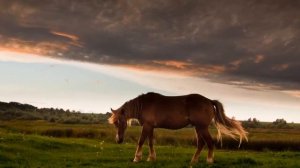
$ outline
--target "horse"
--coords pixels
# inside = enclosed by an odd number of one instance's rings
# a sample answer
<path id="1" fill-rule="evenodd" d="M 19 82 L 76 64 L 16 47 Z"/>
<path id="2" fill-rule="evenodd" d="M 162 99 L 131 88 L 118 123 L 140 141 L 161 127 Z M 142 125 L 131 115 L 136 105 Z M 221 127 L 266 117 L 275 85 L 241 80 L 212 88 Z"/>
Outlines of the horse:
<path id="1" fill-rule="evenodd" d="M 197 140 L 197 148 L 192 158 L 191 163 L 198 163 L 199 155 L 206 142 L 208 148 L 207 163 L 213 163 L 214 159 L 213 149 L 214 145 L 213 139 L 208 130 L 209 125 L 213 122 L 218 131 L 217 136 L 218 141 L 222 141 L 222 134 L 229 136 L 234 139 L 239 138 L 239 147 L 243 139 L 248 141 L 246 132 L 239 121 L 229 118 L 225 115 L 223 105 L 217 100 L 211 100 L 199 94 L 193 94 L 178 96 L 165 96 L 157 93 L 149 92 L 126 102 L 116 110 L 111 109 L 112 114 L 108 120 L 109 124 L 114 124 L 117 129 L 116 138 L 117 143 L 122 143 L 124 138 L 124 134 L 127 127 L 127 122 L 132 119 L 136 119 L 142 127 L 141 133 L 136 150 L 133 162 L 138 162 L 142 160 L 142 148 L 144 141 L 148 138 L 149 154 L 147 161 L 156 161 L 156 153 L 153 147 L 153 142 L 154 136 L 153 134 L 154 128 L 177 129 L 183 128 L 189 125 L 194 126 Z"/>

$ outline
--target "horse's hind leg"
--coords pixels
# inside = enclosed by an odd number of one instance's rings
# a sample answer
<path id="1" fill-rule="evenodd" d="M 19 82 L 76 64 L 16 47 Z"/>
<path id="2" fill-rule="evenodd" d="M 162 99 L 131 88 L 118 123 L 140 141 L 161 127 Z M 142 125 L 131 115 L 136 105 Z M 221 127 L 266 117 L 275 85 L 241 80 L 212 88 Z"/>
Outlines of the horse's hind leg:
<path id="1" fill-rule="evenodd" d="M 142 129 L 142 132 L 138 142 L 138 145 L 136 150 L 135 157 L 133 161 L 134 162 L 139 162 L 142 158 L 142 147 L 146 138 L 147 138 L 149 134 L 150 128 L 144 125 Z"/>
<path id="2" fill-rule="evenodd" d="M 149 155 L 147 161 L 155 161 L 156 159 L 156 155 L 155 151 L 153 147 L 153 137 L 154 139 L 153 134 L 153 128 L 152 128 L 149 133 L 148 139 L 149 141 L 148 140 L 149 148 Z"/>
<path id="3" fill-rule="evenodd" d="M 191 161 L 191 163 L 195 163 L 198 162 L 199 156 L 205 144 L 205 143 L 201 135 L 200 129 L 197 127 L 195 129 L 197 140 L 197 149 Z"/>
<path id="4" fill-rule="evenodd" d="M 208 147 L 208 150 L 207 163 L 213 163 L 214 160 L 213 159 L 214 156 L 212 155 L 214 155 L 213 152 L 214 145 L 213 140 L 208 130 L 208 128 L 204 128 L 206 129 L 201 129 L 201 134 L 205 141 Z"/>

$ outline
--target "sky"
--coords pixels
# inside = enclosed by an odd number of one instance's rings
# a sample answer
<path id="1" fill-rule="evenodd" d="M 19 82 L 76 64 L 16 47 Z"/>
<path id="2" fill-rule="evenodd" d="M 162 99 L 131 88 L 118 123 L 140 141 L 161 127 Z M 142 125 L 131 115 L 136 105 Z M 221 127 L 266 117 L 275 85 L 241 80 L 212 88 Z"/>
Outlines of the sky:
<path id="1" fill-rule="evenodd" d="M 95 0 L 84 1 L 78 0 L 47 0 L 43 1 L 33 0 L 0 0 L 0 101 L 14 101 L 31 104 L 40 107 L 53 107 L 97 113 L 107 113 L 111 108 L 117 108 L 125 102 L 143 93 L 152 91 L 167 95 L 180 95 L 194 93 L 201 94 L 211 99 L 217 99 L 223 102 L 227 116 L 243 120 L 254 117 L 262 121 L 273 121 L 278 118 L 283 118 L 290 122 L 300 122 L 300 60 L 300 6 L 300 1 L 288 0 L 269 0 L 253 1 L 231 0 L 227 1 L 181 0 L 150 1 L 142 0 L 105 1 Z"/>

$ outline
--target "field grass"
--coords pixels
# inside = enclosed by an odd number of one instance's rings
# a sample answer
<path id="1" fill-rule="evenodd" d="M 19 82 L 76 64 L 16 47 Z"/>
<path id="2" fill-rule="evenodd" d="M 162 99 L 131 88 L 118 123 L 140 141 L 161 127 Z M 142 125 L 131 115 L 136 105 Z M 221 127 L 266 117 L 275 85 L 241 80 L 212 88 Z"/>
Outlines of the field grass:
<path id="1" fill-rule="evenodd" d="M 28 134 L 32 134 L 56 137 L 69 137 L 80 138 L 101 139 L 105 141 L 114 141 L 115 134 L 115 130 L 114 126 L 106 124 L 66 124 L 52 123 L 44 121 L 0 121 L 0 131 L 4 132 Z M 242 143 L 241 149 L 254 150 L 260 151 L 265 150 L 279 150 L 277 151 L 287 150 L 300 151 L 300 128 L 290 129 L 272 129 L 259 128 L 255 129 L 248 129 L 249 133 L 249 143 Z M 177 130 L 155 129 L 156 144 L 161 145 L 184 146 L 195 146 L 195 141 L 194 128 L 186 128 Z M 128 128 L 125 135 L 125 141 L 129 143 L 136 143 L 142 127 L 134 126 Z M 222 149 L 226 149 L 237 150 L 238 142 L 231 139 L 224 138 Z M 215 140 L 216 131 L 213 127 L 210 130 Z M 216 147 L 220 149 L 220 143 L 216 143 Z"/>
<path id="2" fill-rule="evenodd" d="M 135 144 L 124 144 L 120 145 L 98 139 L 66 138 L 56 138 L 37 135 L 29 135 L 9 133 L 1 133 L 0 146 L 0 167 L 190 167 L 189 161 L 195 150 L 193 147 L 156 146 L 158 160 L 155 162 L 149 162 L 143 161 L 139 163 L 132 163 L 131 160 L 133 156 L 135 148 Z M 200 162 L 197 164 L 191 166 L 193 167 L 273 167 L 300 167 L 300 153 L 287 151 L 283 152 L 277 152 L 267 151 L 263 152 L 245 151 L 237 151 L 217 150 L 215 153 L 215 162 L 212 166 L 205 163 L 206 151 L 201 154 Z M 144 159 L 147 155 L 147 150 L 144 148 Z"/>
<path id="3" fill-rule="evenodd" d="M 107 125 L 62 124 L 50 123 L 43 121 L 6 121 L 0 123 L 0 167 L 101 167 L 184 167 L 223 167 L 269 167 L 273 168 L 278 167 L 300 167 L 300 152 L 297 148 L 292 150 L 274 151 L 267 148 L 259 151 L 239 149 L 231 150 L 219 149 L 215 150 L 215 163 L 211 165 L 206 164 L 205 160 L 207 152 L 205 149 L 201 155 L 200 162 L 194 165 L 190 165 L 190 161 L 195 149 L 193 142 L 194 132 L 192 128 L 187 128 L 176 131 L 156 130 L 156 136 L 157 138 L 155 148 L 157 152 L 157 162 L 146 162 L 148 150 L 146 144 L 144 148 L 144 160 L 139 163 L 132 163 L 132 161 L 136 145 L 135 144 L 140 131 L 140 127 L 130 127 L 127 131 L 125 144 L 119 145 L 114 143 L 114 127 Z M 266 140 L 278 142 L 278 138 L 281 142 L 294 142 L 299 145 L 299 132 L 296 130 L 269 130 L 255 129 L 250 131 L 250 141 L 260 142 Z M 238 143 L 233 141 L 236 147 Z"/>

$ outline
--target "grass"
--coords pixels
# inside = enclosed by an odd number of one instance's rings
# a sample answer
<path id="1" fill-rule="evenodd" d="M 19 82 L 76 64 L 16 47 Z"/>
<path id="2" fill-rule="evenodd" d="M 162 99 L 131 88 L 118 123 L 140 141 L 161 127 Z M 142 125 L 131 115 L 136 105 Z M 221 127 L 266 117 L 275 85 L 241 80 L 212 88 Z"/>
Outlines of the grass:
<path id="1" fill-rule="evenodd" d="M 135 144 L 139 136 L 141 127 L 132 127 L 127 130 L 125 140 L 125 144 L 119 145 L 114 143 L 115 130 L 113 126 L 104 124 L 65 124 L 51 123 L 44 121 L 1 121 L 0 126 L 0 167 L 191 167 L 189 163 L 195 150 L 194 141 L 194 132 L 193 128 L 186 128 L 174 131 L 159 129 L 155 130 L 156 140 L 157 162 L 142 162 L 137 164 L 130 162 L 132 161 L 136 145 Z M 191 166 L 194 167 L 296 167 L 300 167 L 300 140 L 299 129 L 249 129 L 249 143 L 244 143 L 240 150 L 237 149 L 238 142 L 226 139 L 224 143 L 224 148 L 215 151 L 215 163 L 212 165 L 205 164 L 206 150 L 201 154 L 200 163 Z M 147 155 L 146 144 L 144 150 L 144 161 Z M 211 129 L 212 134 L 215 135 L 215 130 Z"/>
<path id="2" fill-rule="evenodd" d="M 114 126 L 105 124 L 66 124 L 52 123 L 44 121 L 1 121 L 0 126 L 0 131 L 4 132 L 41 135 L 53 137 L 70 137 L 79 138 L 100 139 L 106 141 L 114 141 L 115 131 Z M 275 150 L 279 151 L 286 150 L 300 151 L 300 128 L 290 129 L 272 129 L 258 128 L 256 129 L 248 129 L 249 133 L 249 143 L 242 143 L 241 149 L 248 150 L 255 150 L 259 151 L 268 150 Z M 195 146 L 195 137 L 193 128 L 183 128 L 185 129 L 175 130 L 155 129 L 156 144 L 161 145 L 184 146 Z M 125 140 L 129 143 L 136 143 L 141 130 L 141 127 L 134 126 L 127 129 Z M 231 139 L 224 138 L 222 149 L 226 149 L 237 150 L 238 142 Z M 215 138 L 216 130 L 212 128 L 210 131 Z M 220 144 L 216 144 L 217 148 L 220 148 Z"/>
<path id="3" fill-rule="evenodd" d="M 149 162 L 143 161 L 137 164 L 131 162 L 135 149 L 135 145 L 131 143 L 127 143 L 120 145 L 98 139 L 70 138 L 60 138 L 48 137 L 37 135 L 28 135 L 17 133 L 6 133 L 0 132 L 0 167 L 190 167 L 190 160 L 195 150 L 193 147 L 155 146 L 157 153 L 157 162 Z M 300 153 L 288 151 L 281 152 L 263 151 L 265 152 L 246 151 L 242 151 L 216 150 L 215 155 L 215 162 L 212 166 L 205 163 L 206 151 L 201 154 L 200 163 L 191 166 L 194 167 L 260 167 L 300 167 Z M 144 148 L 144 161 L 148 151 Z"/>

